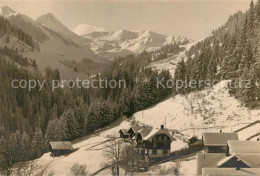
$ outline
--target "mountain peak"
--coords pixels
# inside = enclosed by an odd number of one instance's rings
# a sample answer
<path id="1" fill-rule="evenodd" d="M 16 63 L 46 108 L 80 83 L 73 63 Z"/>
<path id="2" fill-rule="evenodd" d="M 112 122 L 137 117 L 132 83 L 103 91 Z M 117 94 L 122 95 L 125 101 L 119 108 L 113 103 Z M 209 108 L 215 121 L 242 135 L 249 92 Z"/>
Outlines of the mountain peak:
<path id="1" fill-rule="evenodd" d="M 46 14 L 41 16 L 36 19 L 37 22 L 41 24 L 43 24 L 47 22 L 59 22 L 56 17 L 55 17 L 53 13 L 48 13 Z"/>
<path id="2" fill-rule="evenodd" d="M 5 17 L 9 17 L 8 16 L 16 14 L 16 11 L 15 11 L 11 8 L 8 6 L 4 6 L 0 8 L 0 14 Z"/>

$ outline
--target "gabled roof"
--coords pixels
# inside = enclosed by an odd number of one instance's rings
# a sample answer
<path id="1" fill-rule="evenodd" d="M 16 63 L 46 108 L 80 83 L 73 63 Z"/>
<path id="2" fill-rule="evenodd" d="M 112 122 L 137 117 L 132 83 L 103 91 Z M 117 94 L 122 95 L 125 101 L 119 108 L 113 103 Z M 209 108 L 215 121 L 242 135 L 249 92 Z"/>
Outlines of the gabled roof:
<path id="1" fill-rule="evenodd" d="M 141 126 L 134 126 L 130 127 L 130 129 L 128 130 L 128 134 L 131 128 L 135 134 L 136 133 L 143 129 L 145 127 Z"/>
<path id="2" fill-rule="evenodd" d="M 124 135 L 130 135 L 130 133 L 128 133 L 128 129 L 121 129 L 119 132 L 121 131 Z"/>
<path id="3" fill-rule="evenodd" d="M 141 135 L 143 140 L 149 141 L 151 142 L 154 136 L 158 134 L 164 134 L 168 136 L 170 136 L 168 137 L 172 140 L 171 141 L 175 140 L 175 138 L 173 138 L 168 129 L 154 129 L 151 127 L 145 127 L 137 134 L 140 134 Z"/>
<path id="4" fill-rule="evenodd" d="M 51 148 L 54 150 L 73 150 L 73 147 L 71 142 L 67 141 L 52 141 L 54 142 L 50 142 Z"/>
<path id="5" fill-rule="evenodd" d="M 260 154 L 250 153 L 242 153 L 238 154 L 233 154 L 218 162 L 218 166 L 220 166 L 227 162 L 231 159 L 235 157 L 247 165 L 252 168 L 256 168 L 260 167 Z"/>
<path id="6" fill-rule="evenodd" d="M 141 135 L 143 140 L 145 140 L 143 139 L 151 133 L 151 131 L 155 130 L 151 127 L 145 126 L 147 127 L 144 127 L 139 131 L 137 135 L 140 134 Z"/>
<path id="7" fill-rule="evenodd" d="M 260 168 L 240 168 L 240 170 L 236 170 L 236 168 L 203 168 L 202 171 L 202 176 L 253 176 L 260 175 Z"/>
<path id="8" fill-rule="evenodd" d="M 241 141 L 233 140 L 229 140 L 228 142 L 229 152 L 230 154 L 239 153 L 260 153 L 260 141 Z"/>
<path id="9" fill-rule="evenodd" d="M 231 156 L 227 157 L 224 159 L 218 162 L 218 167 L 220 167 L 224 164 L 231 160 L 232 158 L 239 159 L 248 166 L 251 167 L 251 166 L 247 161 L 243 160 L 237 156 L 235 155 L 229 155 Z"/>
<path id="10" fill-rule="evenodd" d="M 238 136 L 237 133 L 233 132 L 232 133 L 216 132 L 204 132 L 202 138 L 205 146 L 226 146 L 228 140 L 238 140 Z"/>
<path id="11" fill-rule="evenodd" d="M 197 153 L 197 175 L 201 175 L 202 173 L 202 168 L 217 168 L 218 166 L 218 162 L 226 158 L 225 153 Z"/>

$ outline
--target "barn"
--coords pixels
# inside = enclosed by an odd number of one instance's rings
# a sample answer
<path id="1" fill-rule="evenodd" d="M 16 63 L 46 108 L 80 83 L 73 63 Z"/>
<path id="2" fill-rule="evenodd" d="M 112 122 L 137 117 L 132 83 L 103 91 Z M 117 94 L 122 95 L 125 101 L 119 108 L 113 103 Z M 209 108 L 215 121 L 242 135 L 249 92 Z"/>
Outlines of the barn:
<path id="1" fill-rule="evenodd" d="M 72 143 L 68 141 L 53 141 L 49 143 L 49 148 L 52 156 L 58 156 L 72 152 L 73 148 Z"/>
<path id="2" fill-rule="evenodd" d="M 202 136 L 202 140 L 205 152 L 210 153 L 224 153 L 226 150 L 226 148 L 228 140 L 238 140 L 238 136 L 237 133 L 233 132 L 225 133 L 221 131 L 219 132 L 204 132 Z"/>

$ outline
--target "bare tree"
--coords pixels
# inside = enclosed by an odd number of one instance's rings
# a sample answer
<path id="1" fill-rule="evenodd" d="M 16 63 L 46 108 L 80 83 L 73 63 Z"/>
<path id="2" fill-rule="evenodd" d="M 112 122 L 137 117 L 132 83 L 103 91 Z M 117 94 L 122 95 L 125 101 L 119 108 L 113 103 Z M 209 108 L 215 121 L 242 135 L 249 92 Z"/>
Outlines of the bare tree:
<path id="1" fill-rule="evenodd" d="M 146 162 L 142 160 L 141 160 L 140 156 L 135 150 L 134 144 L 132 142 L 130 145 L 126 145 L 123 149 L 121 157 L 121 165 L 124 170 L 125 168 L 125 174 L 126 176 L 128 172 L 130 172 L 132 176 L 134 172 L 138 171 L 142 168 L 144 168 L 148 167 Z"/>
<path id="2" fill-rule="evenodd" d="M 71 168 L 70 170 L 72 175 L 75 176 L 87 176 L 88 175 L 87 166 L 85 165 L 74 164 Z"/>
<path id="3" fill-rule="evenodd" d="M 116 170 L 115 172 L 117 176 L 119 176 L 119 173 L 120 159 L 123 146 L 123 140 L 119 138 L 115 137 L 117 136 L 115 134 L 108 143 L 107 145 L 106 143 L 104 150 L 103 149 L 104 155 L 107 159 L 109 163 L 108 164 L 112 167 L 110 168 L 115 168 Z"/>

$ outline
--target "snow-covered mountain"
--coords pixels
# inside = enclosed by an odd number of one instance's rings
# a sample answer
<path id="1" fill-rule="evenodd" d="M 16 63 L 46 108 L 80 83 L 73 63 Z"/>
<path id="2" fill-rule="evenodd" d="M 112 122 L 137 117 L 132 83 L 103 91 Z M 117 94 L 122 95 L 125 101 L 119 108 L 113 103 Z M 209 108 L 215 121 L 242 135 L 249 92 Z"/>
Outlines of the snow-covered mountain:
<path id="1" fill-rule="evenodd" d="M 178 36 L 180 37 L 167 36 L 150 31 L 140 31 L 120 30 L 112 32 L 108 32 L 104 29 L 99 27 L 83 24 L 75 28 L 74 33 L 69 29 L 56 18 L 54 14 L 50 13 L 40 16 L 35 20 L 24 14 L 19 13 L 7 6 L 5 6 L 0 9 L 0 14 L 10 21 L 15 26 L 22 29 L 26 33 L 30 35 L 39 47 L 38 50 L 24 52 L 23 55 L 35 60 L 41 70 L 44 70 L 46 66 L 50 66 L 54 68 L 58 68 L 62 77 L 80 77 L 85 76 L 78 72 L 77 72 L 70 67 L 63 65 L 64 61 L 75 62 L 80 63 L 85 58 L 90 59 L 97 63 L 105 62 L 119 56 L 125 56 L 127 55 L 141 52 L 145 50 L 151 50 L 159 48 L 164 45 L 176 42 L 182 44 L 190 43 L 192 40 L 186 37 Z M 9 43 L 10 47 L 14 47 L 19 48 L 22 42 L 18 43 Z M 79 34 L 85 34 L 80 36 Z"/>
<path id="2" fill-rule="evenodd" d="M 1 12 L 0 14 L 10 21 L 10 23 L 17 27 L 22 29 L 26 33 L 30 35 L 39 47 L 38 49 L 30 50 L 26 50 L 25 52 L 21 52 L 23 55 L 32 59 L 36 60 L 39 69 L 43 71 L 48 66 L 59 69 L 60 73 L 63 78 L 70 78 L 83 77 L 86 76 L 82 73 L 77 72 L 63 64 L 62 61 L 72 61 L 81 62 L 85 58 L 91 59 L 96 62 L 102 62 L 102 58 L 94 53 L 90 48 L 90 45 L 86 44 L 90 41 L 88 40 L 76 35 L 60 22 L 56 18 L 53 14 L 47 14 L 40 17 L 36 20 L 34 20 L 28 16 L 16 12 L 9 7 L 6 6 L 1 8 Z M 24 45 L 22 41 L 18 42 L 17 41 L 12 42 L 7 45 L 10 47 L 19 48 Z M 3 40 L 0 41 L 0 45 L 6 45 Z"/>
<path id="3" fill-rule="evenodd" d="M 7 17 L 11 15 L 17 14 L 14 10 L 7 6 L 2 6 L 4 7 L 0 8 L 0 14 L 5 17 Z"/>
<path id="4" fill-rule="evenodd" d="M 37 18 L 36 21 L 39 24 L 60 34 L 64 35 L 68 37 L 74 41 L 78 43 L 82 43 L 86 44 L 92 42 L 89 39 L 83 38 L 77 35 L 69 29 L 56 18 L 53 13 L 49 13 L 44 15 L 43 15 Z"/>
<path id="5" fill-rule="evenodd" d="M 88 34 L 95 31 L 100 31 L 104 32 L 107 31 L 103 28 L 92 25 L 86 24 L 82 24 L 78 25 L 74 30 L 73 28 L 73 32 L 80 36 Z"/>
<path id="6" fill-rule="evenodd" d="M 99 31 L 95 31 L 82 36 L 85 38 L 88 38 L 92 40 L 91 47 L 94 52 L 100 55 L 107 57 L 113 53 L 116 55 L 125 55 L 131 53 L 137 53 L 141 52 L 145 50 L 152 50 L 157 49 L 162 46 L 168 44 L 175 43 L 186 44 L 192 42 L 192 40 L 186 37 L 180 36 L 176 37 L 172 36 L 166 36 L 149 30 L 143 31 L 118 30 L 113 32 Z"/>

